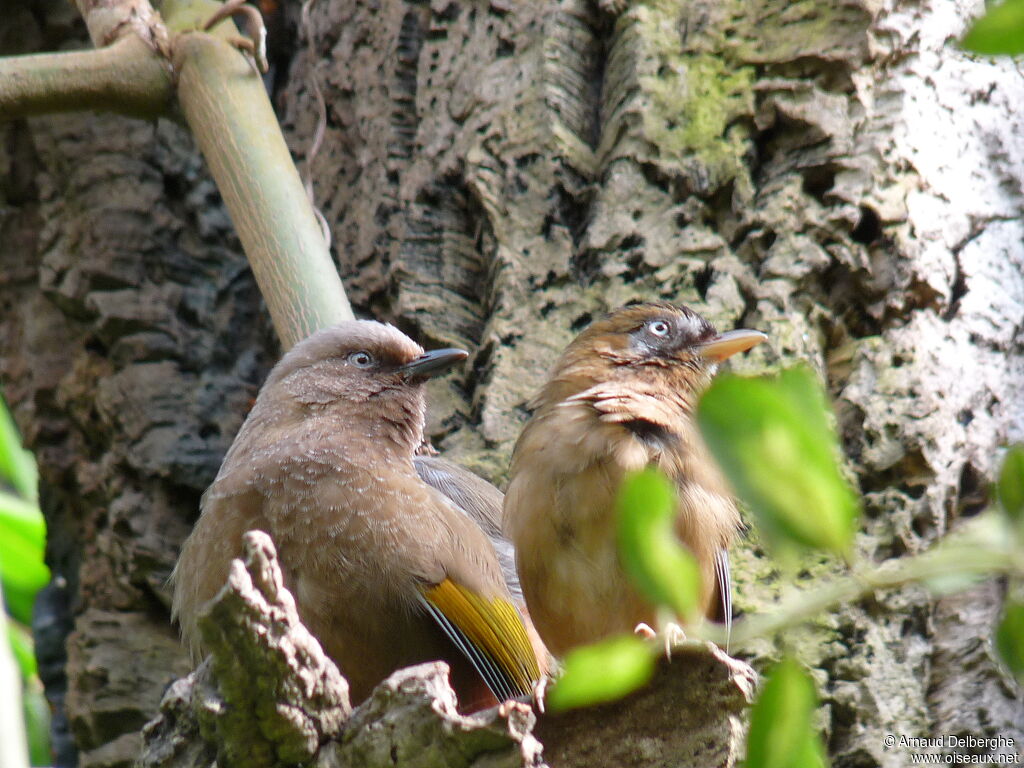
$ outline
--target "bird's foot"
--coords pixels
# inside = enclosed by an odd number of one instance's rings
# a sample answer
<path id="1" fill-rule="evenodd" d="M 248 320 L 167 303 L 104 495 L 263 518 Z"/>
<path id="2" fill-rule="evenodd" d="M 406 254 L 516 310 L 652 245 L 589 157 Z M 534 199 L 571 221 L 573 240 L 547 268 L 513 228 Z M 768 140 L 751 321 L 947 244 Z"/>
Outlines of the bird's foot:
<path id="1" fill-rule="evenodd" d="M 642 622 L 637 624 L 633 631 L 637 635 L 648 640 L 655 638 L 658 634 L 649 624 Z"/>
<path id="2" fill-rule="evenodd" d="M 668 622 L 663 630 L 664 644 L 666 657 L 670 662 L 672 648 L 677 645 L 687 640 L 685 632 L 681 626 L 673 622 Z"/>
<path id="3" fill-rule="evenodd" d="M 248 54 L 261 74 L 266 74 L 269 69 L 266 53 L 266 29 L 260 12 L 254 7 L 246 4 L 245 0 L 228 0 L 220 8 L 207 19 L 203 26 L 203 31 L 208 31 L 228 17 L 232 17 L 239 21 L 247 37 L 232 34 L 227 38 L 228 42 Z"/>
<path id="4" fill-rule="evenodd" d="M 672 647 L 687 640 L 685 632 L 681 626 L 673 622 L 667 622 L 661 634 L 664 641 L 665 652 L 667 660 L 671 660 L 671 651 Z M 635 634 L 649 640 L 653 639 L 659 635 L 649 624 L 641 622 L 634 629 Z"/>
<path id="5" fill-rule="evenodd" d="M 507 699 L 499 705 L 497 710 L 499 717 L 506 719 L 515 711 L 524 707 L 529 709 L 529 705 L 517 699 Z"/>
<path id="6" fill-rule="evenodd" d="M 551 678 L 545 677 L 533 684 L 532 695 L 532 704 L 541 715 L 545 712 L 545 701 L 546 691 Z M 497 712 L 501 718 L 507 719 L 512 712 L 523 707 L 530 708 L 530 702 L 525 702 L 520 698 L 508 699 L 498 705 Z"/>
<path id="7" fill-rule="evenodd" d="M 551 680 L 547 675 L 535 683 L 533 689 L 533 700 L 538 713 L 542 714 L 546 712 L 545 702 L 547 690 Z"/>

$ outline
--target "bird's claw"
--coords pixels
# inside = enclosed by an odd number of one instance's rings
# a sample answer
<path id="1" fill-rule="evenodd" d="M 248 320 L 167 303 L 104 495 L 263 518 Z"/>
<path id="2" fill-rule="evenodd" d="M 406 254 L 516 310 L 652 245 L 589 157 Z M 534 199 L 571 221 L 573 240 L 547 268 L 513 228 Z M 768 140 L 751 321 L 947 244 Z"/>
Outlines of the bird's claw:
<path id="1" fill-rule="evenodd" d="M 258 71 L 265 75 L 269 69 L 266 51 L 266 28 L 259 10 L 242 0 L 227 0 L 220 8 L 207 19 L 203 26 L 205 32 L 231 16 L 240 22 L 246 37 L 239 35 L 231 35 L 226 41 L 250 55 Z"/>
<path id="2" fill-rule="evenodd" d="M 649 624 L 642 622 L 637 624 L 633 631 L 637 635 L 648 640 L 655 638 L 658 634 Z"/>
<path id="3" fill-rule="evenodd" d="M 663 633 L 664 638 L 666 659 L 671 660 L 671 655 L 672 647 L 686 641 L 687 638 L 685 632 L 681 626 L 673 622 L 668 622 L 665 626 Z"/>
<path id="4" fill-rule="evenodd" d="M 685 632 L 681 626 L 673 622 L 667 622 L 661 634 L 663 636 L 666 658 L 671 661 L 671 653 L 672 647 L 683 642 L 687 639 Z M 651 640 L 658 636 L 658 633 L 648 624 L 641 622 L 634 629 L 634 633 L 646 639 Z"/>
<path id="5" fill-rule="evenodd" d="M 533 691 L 534 704 L 539 714 L 544 714 L 546 711 L 545 701 L 547 689 L 550 683 L 550 678 L 545 676 L 534 684 Z"/>

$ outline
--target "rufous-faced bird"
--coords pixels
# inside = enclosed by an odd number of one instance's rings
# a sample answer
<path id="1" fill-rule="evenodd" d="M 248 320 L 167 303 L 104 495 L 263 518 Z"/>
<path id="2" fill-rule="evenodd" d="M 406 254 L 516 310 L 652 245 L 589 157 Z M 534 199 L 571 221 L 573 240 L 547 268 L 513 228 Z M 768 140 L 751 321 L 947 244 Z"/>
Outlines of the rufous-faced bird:
<path id="1" fill-rule="evenodd" d="M 637 592 L 620 562 L 617 538 L 616 496 L 625 473 L 655 465 L 674 481 L 678 495 L 675 533 L 698 560 L 703 579 L 700 612 L 726 622 L 732 618 L 728 550 L 740 524 L 739 512 L 724 479 L 701 439 L 694 414 L 697 401 L 723 360 L 766 339 L 763 333 L 747 329 L 718 333 L 710 323 L 688 308 L 661 302 L 626 306 L 593 323 L 569 344 L 541 391 L 530 403 L 533 414 L 515 445 L 505 498 L 503 527 L 515 548 L 518 573 L 532 621 L 549 650 L 558 657 L 573 647 L 656 623 L 656 608 Z"/>

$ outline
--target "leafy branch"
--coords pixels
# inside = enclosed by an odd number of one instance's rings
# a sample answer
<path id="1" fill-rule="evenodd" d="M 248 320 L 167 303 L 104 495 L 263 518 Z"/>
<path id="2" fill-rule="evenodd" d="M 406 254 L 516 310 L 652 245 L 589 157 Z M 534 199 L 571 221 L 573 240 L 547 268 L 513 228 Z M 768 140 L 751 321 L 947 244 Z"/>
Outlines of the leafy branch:
<path id="1" fill-rule="evenodd" d="M 702 435 L 781 564 L 794 564 L 801 553 L 824 551 L 840 557 L 850 566 L 850 574 L 811 589 L 794 591 L 772 610 L 742 618 L 728 631 L 711 623 L 687 626 L 688 638 L 740 646 L 758 638 L 777 636 L 829 610 L 882 590 L 918 585 L 940 592 L 966 588 L 982 577 L 1009 576 L 1012 588 L 995 635 L 995 646 L 1008 670 L 1024 682 L 1024 602 L 1013 595 L 1024 583 L 1024 446 L 1009 448 L 997 484 L 998 509 L 981 515 L 925 552 L 878 564 L 865 565 L 852 554 L 861 504 L 841 471 L 839 445 L 821 386 L 811 370 L 801 365 L 771 377 L 720 376 L 704 395 L 696 412 Z M 692 557 L 670 531 L 676 505 L 669 480 L 650 468 L 626 478 L 620 491 L 620 538 L 621 558 L 642 594 L 678 615 L 687 617 L 699 591 L 697 576 L 687 564 Z M 753 709 L 748 746 L 747 768 L 789 765 L 824 766 L 825 752 L 810 722 L 817 700 L 813 681 L 796 659 L 787 656 L 771 670 Z M 654 655 L 662 652 L 662 645 L 620 637 L 573 651 L 566 659 L 563 676 L 553 685 L 549 700 L 554 708 L 584 706 L 627 694 L 650 679 Z"/>
<path id="2" fill-rule="evenodd" d="M 860 568 L 850 575 L 810 590 L 800 590 L 782 599 L 773 612 L 756 614 L 736 622 L 728 639 L 720 627 L 712 625 L 696 628 L 695 634 L 722 645 L 728 640 L 734 646 L 742 646 L 754 639 L 774 636 L 804 623 L 828 610 L 884 590 L 896 589 L 915 584 L 933 588 L 937 591 L 947 591 L 947 584 L 967 587 L 978 578 L 1009 574 L 1024 579 L 1024 549 L 1012 550 L 1013 537 L 1006 536 L 1008 528 L 999 516 L 991 514 L 977 518 L 963 534 L 941 542 L 927 552 L 886 562 L 871 568 Z"/>
<path id="3" fill-rule="evenodd" d="M 15 694 L 14 701 L 0 701 L 0 710 L 12 731 L 6 731 L 0 742 L 0 765 L 24 764 L 24 737 L 15 726 L 24 718 L 28 750 L 33 763 L 39 765 L 49 763 L 49 713 L 38 675 L 31 632 L 32 610 L 36 594 L 49 581 L 49 571 L 43 561 L 45 542 L 45 523 L 37 501 L 37 475 L 35 461 L 30 453 L 22 448 L 20 437 L 5 404 L 0 399 L 0 545 L 0 637 L 0 668 L 0 677 L 4 677 L 3 697 Z"/>

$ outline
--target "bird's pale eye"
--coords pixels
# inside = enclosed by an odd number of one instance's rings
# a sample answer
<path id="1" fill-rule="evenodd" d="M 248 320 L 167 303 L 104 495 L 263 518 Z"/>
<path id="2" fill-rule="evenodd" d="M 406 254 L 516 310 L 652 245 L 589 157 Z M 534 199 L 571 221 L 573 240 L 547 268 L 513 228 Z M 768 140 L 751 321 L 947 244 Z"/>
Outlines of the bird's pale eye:
<path id="1" fill-rule="evenodd" d="M 348 361 L 357 367 L 362 368 L 368 368 L 372 366 L 375 361 L 373 356 L 369 353 L 365 351 L 357 351 L 352 353 L 348 357 Z"/>
<path id="2" fill-rule="evenodd" d="M 655 336 L 662 337 L 668 336 L 671 329 L 669 323 L 663 320 L 654 320 L 649 323 L 647 327 L 650 333 Z"/>

